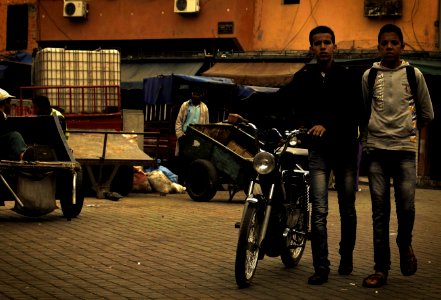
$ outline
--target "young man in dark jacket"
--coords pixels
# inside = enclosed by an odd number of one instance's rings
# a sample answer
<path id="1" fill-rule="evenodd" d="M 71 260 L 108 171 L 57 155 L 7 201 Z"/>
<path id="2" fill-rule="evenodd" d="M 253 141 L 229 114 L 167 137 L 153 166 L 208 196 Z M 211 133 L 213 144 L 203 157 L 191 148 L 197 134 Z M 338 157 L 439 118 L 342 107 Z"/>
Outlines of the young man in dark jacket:
<path id="1" fill-rule="evenodd" d="M 302 70 L 296 73 L 291 83 L 280 90 L 279 94 L 285 102 L 283 106 L 293 108 L 295 115 L 294 121 L 307 129 L 310 137 L 309 146 L 309 167 L 311 178 L 311 185 L 310 196 L 312 204 L 312 231 L 311 242 L 314 268 L 315 272 L 308 280 L 308 284 L 319 285 L 327 282 L 330 269 L 330 262 L 328 258 L 327 224 L 328 206 L 328 185 L 331 169 L 334 173 L 341 220 L 341 238 L 339 251 L 341 258 L 338 272 L 342 275 L 349 275 L 353 268 L 353 253 L 356 237 L 355 183 L 357 170 L 358 136 L 358 127 L 359 113 L 361 109 L 360 81 L 345 68 L 334 62 L 333 54 L 336 49 L 334 32 L 329 27 L 319 26 L 310 31 L 310 51 L 315 55 L 317 63 L 308 65 Z"/>

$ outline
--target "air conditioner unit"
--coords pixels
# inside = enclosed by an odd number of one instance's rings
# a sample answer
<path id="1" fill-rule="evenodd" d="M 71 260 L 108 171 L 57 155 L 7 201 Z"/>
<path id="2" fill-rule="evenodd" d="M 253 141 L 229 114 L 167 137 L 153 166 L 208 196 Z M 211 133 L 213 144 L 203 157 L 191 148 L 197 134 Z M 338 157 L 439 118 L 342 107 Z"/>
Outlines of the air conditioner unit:
<path id="1" fill-rule="evenodd" d="M 199 12 L 200 8 L 199 4 L 199 0 L 174 0 L 174 12 L 177 13 L 195 13 Z"/>
<path id="2" fill-rule="evenodd" d="M 75 1 L 71 1 L 64 1 L 64 5 L 63 14 L 64 17 L 72 17 L 83 18 L 87 16 L 87 3 L 84 1 L 79 0 Z"/>

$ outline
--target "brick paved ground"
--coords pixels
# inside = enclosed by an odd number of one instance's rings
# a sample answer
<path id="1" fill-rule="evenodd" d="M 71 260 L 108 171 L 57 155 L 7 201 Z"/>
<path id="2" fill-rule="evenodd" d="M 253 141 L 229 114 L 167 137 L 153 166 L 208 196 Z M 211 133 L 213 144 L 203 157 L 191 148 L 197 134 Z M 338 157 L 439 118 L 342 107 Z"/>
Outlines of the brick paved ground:
<path id="1" fill-rule="evenodd" d="M 232 203 L 227 202 L 228 192 L 221 192 L 209 203 L 198 203 L 190 200 L 187 195 L 132 194 L 117 202 L 87 198 L 82 212 L 78 218 L 69 222 L 62 218 L 59 210 L 41 218 L 35 219 L 23 217 L 9 210 L 13 206 L 11 202 L 0 209 L 0 299 L 375 299 L 440 299 L 439 287 L 441 283 L 441 190 L 417 190 L 417 216 L 414 234 L 414 248 L 419 261 L 418 273 L 411 277 L 403 277 L 399 270 L 397 247 L 392 243 L 392 269 L 389 276 L 389 285 L 379 289 L 366 289 L 361 286 L 361 279 L 372 272 L 372 237 L 369 194 L 366 187 L 358 195 L 357 205 L 359 221 L 357 242 L 354 261 L 355 267 L 353 274 L 349 276 L 337 275 L 338 260 L 339 223 L 335 192 L 331 192 L 330 200 L 329 233 L 331 271 L 329 282 L 322 286 L 310 286 L 305 283 L 313 271 L 309 244 L 298 267 L 290 270 L 284 268 L 279 258 L 266 258 L 260 262 L 251 288 L 239 290 L 236 286 L 234 276 L 234 264 L 237 233 L 234 224 L 241 217 L 243 193 L 238 193 Z M 393 211 L 391 230 L 391 241 L 396 237 L 396 219 Z"/>

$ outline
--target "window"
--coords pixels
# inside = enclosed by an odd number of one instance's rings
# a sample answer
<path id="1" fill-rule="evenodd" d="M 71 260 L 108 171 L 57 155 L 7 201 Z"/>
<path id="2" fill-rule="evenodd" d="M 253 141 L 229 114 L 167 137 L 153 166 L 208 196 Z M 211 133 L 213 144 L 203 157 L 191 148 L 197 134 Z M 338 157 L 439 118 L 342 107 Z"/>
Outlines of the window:
<path id="1" fill-rule="evenodd" d="M 365 16 L 370 17 L 402 17 L 402 0 L 364 0 L 364 10 Z"/>
<path id="2" fill-rule="evenodd" d="M 9 5 L 7 11 L 7 31 L 6 46 L 6 50 L 22 50 L 27 49 L 28 43 L 28 7 L 27 3 L 22 5 Z"/>

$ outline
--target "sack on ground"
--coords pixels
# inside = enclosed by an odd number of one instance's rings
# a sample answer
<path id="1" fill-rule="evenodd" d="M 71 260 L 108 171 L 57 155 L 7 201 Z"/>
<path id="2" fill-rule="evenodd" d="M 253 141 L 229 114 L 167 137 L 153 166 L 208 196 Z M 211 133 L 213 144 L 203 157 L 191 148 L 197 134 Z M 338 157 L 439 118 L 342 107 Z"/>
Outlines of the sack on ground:
<path id="1" fill-rule="evenodd" d="M 172 188 L 170 192 L 173 193 L 185 193 L 186 189 L 187 188 L 177 183 L 173 182 L 172 183 Z"/>
<path id="2" fill-rule="evenodd" d="M 155 170 L 149 173 L 148 174 L 148 178 L 149 182 L 153 189 L 154 190 L 160 193 L 167 194 L 171 192 L 172 188 L 172 184 L 171 180 L 161 171 L 159 170 Z"/>
<path id="3" fill-rule="evenodd" d="M 133 168 L 134 172 L 134 176 L 133 183 L 132 191 L 137 192 L 151 192 L 152 188 L 148 179 L 148 177 L 147 173 L 142 170 L 142 167 L 138 166 L 134 166 Z"/>
<path id="4" fill-rule="evenodd" d="M 131 189 L 135 192 L 151 192 L 152 190 L 152 188 L 149 182 L 148 177 L 146 174 L 140 173 L 134 173 L 133 188 Z"/>
<path id="5" fill-rule="evenodd" d="M 155 170 L 159 170 L 163 172 L 170 180 L 171 181 L 177 183 L 178 179 L 177 175 L 172 172 L 172 171 L 165 167 L 161 165 L 160 165 L 156 167 L 151 167 L 144 170 L 146 173 L 151 172 Z"/>

